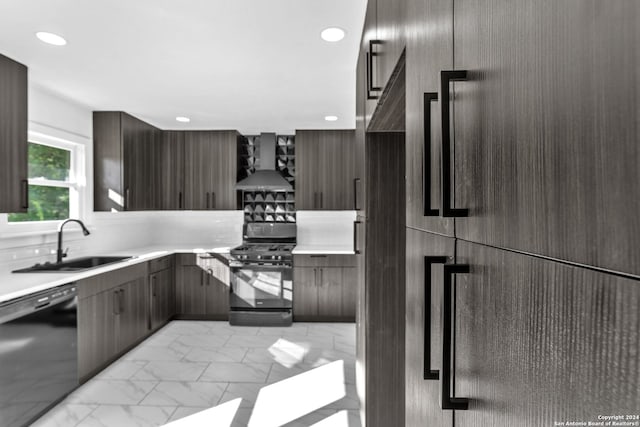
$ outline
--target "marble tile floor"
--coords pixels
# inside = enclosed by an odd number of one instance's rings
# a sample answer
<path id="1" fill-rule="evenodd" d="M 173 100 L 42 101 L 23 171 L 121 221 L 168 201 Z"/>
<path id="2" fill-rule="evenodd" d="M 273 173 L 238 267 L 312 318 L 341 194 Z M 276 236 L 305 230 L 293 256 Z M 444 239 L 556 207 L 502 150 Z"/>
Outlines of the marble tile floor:
<path id="1" fill-rule="evenodd" d="M 194 321 L 172 321 L 77 390 L 35 423 L 33 427 L 145 427 L 149 426 L 190 427 L 202 426 L 229 427 L 360 427 L 359 406 L 355 385 L 355 325 L 346 323 L 295 323 L 290 327 L 245 327 L 231 326 L 226 322 Z"/>

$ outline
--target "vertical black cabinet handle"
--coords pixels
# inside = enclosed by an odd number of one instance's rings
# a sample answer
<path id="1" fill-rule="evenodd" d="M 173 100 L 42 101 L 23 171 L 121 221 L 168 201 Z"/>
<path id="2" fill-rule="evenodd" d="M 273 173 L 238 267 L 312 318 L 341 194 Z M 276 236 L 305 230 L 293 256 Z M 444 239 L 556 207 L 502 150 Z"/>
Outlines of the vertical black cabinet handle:
<path id="1" fill-rule="evenodd" d="M 178 209 L 182 209 L 183 207 L 183 194 L 181 190 L 179 193 L 179 198 Z"/>
<path id="2" fill-rule="evenodd" d="M 116 315 L 120 314 L 119 311 L 119 290 L 115 290 L 113 294 L 113 314 Z"/>
<path id="3" fill-rule="evenodd" d="M 120 303 L 119 314 L 124 312 L 125 310 L 125 291 L 126 290 L 122 289 L 118 292 L 120 292 Z"/>
<path id="4" fill-rule="evenodd" d="M 442 139 L 441 162 L 441 170 L 442 174 L 441 181 L 441 201 L 442 217 L 464 217 L 468 216 L 468 209 L 457 209 L 451 207 L 451 137 L 450 114 L 450 83 L 453 81 L 463 81 L 467 80 L 467 70 L 451 70 L 449 71 L 441 71 L 441 78 L 440 82 L 441 86 L 441 125 Z"/>
<path id="5" fill-rule="evenodd" d="M 468 265 L 459 264 L 444 265 L 443 290 L 443 310 L 442 333 L 442 371 L 440 381 L 440 403 L 441 409 L 462 410 L 467 410 L 469 399 L 465 398 L 457 398 L 451 396 L 451 374 L 453 370 L 452 357 L 452 343 L 454 338 L 452 329 L 453 317 L 455 315 L 453 293 L 453 274 L 469 273 L 470 269 Z"/>
<path id="6" fill-rule="evenodd" d="M 423 192 L 422 196 L 423 200 L 423 216 L 439 216 L 439 210 L 431 208 L 431 134 L 431 101 L 438 101 L 438 94 L 435 92 L 426 92 L 423 96 L 423 126 L 424 130 L 423 145 Z"/>
<path id="7" fill-rule="evenodd" d="M 431 278 L 432 264 L 444 264 L 448 261 L 446 256 L 424 256 L 424 342 L 423 361 L 424 373 L 423 378 L 426 380 L 439 380 L 439 371 L 431 369 L 430 365 L 431 357 L 431 291 L 432 287 Z"/>
<path id="8" fill-rule="evenodd" d="M 23 180 L 21 181 L 22 189 L 22 200 L 21 207 L 24 209 L 28 209 L 29 205 L 28 198 L 29 200 L 28 193 L 28 180 Z"/>
<path id="9" fill-rule="evenodd" d="M 356 255 L 361 253 L 361 252 L 358 247 L 358 233 L 357 235 L 358 226 L 363 223 L 360 221 L 354 221 L 353 234 L 353 242 L 354 252 Z"/>
<path id="10" fill-rule="evenodd" d="M 354 178 L 353 183 L 353 190 L 354 200 L 353 198 L 354 203 L 353 206 L 356 211 L 360 209 L 358 205 L 358 187 L 361 180 L 360 178 Z"/>
<path id="11" fill-rule="evenodd" d="M 323 192 L 319 192 L 319 209 L 322 209 L 323 207 Z"/>
<path id="12" fill-rule="evenodd" d="M 217 208 L 216 207 L 216 193 L 214 192 L 212 192 L 211 195 L 212 200 L 211 207 L 213 209 Z"/>
<path id="13" fill-rule="evenodd" d="M 374 51 L 374 45 L 382 44 L 382 41 L 378 40 L 369 40 L 369 50 L 366 54 L 367 74 L 367 99 L 378 99 L 378 95 L 373 95 L 372 92 L 381 91 L 383 88 L 373 85 L 373 57 L 378 55 L 378 53 Z"/>

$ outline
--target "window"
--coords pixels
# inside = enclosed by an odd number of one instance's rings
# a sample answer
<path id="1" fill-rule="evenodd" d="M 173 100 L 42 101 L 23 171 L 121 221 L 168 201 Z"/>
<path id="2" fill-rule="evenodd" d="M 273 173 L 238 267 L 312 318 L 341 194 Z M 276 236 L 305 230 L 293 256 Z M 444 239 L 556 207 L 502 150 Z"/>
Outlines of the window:
<path id="1" fill-rule="evenodd" d="M 68 219 L 77 205 L 77 187 L 72 172 L 72 152 L 68 149 L 30 142 L 28 147 L 29 205 L 28 213 L 10 214 L 8 218 L 9 222 L 44 221 Z M 75 217 L 78 212 L 73 212 Z"/>
<path id="2" fill-rule="evenodd" d="M 86 141 L 80 136 L 42 125 L 30 123 L 39 130 L 29 130 L 28 157 L 28 185 L 29 205 L 27 213 L 0 214 L 0 236 L 6 237 L 55 232 L 60 220 L 75 218 L 87 220 L 86 216 L 90 209 L 88 198 L 86 180 Z M 41 127 L 46 133 L 40 131 Z"/>

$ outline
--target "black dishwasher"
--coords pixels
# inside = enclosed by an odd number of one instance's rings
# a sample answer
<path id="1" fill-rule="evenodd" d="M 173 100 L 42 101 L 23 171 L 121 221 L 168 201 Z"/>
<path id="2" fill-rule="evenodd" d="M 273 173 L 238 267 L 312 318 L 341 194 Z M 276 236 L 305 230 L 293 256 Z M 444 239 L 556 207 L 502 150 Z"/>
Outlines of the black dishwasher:
<path id="1" fill-rule="evenodd" d="M 27 296 L 0 303 L 0 427 L 18 427 L 27 426 L 78 386 L 77 347 L 77 292 L 75 284 L 66 284 Z"/>

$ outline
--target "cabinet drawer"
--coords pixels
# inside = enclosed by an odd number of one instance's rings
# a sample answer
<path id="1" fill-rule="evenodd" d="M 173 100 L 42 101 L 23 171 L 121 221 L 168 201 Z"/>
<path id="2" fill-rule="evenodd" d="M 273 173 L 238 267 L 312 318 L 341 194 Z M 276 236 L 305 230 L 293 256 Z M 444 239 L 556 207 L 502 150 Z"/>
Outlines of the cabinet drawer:
<path id="1" fill-rule="evenodd" d="M 144 278 L 147 276 L 147 263 L 141 263 L 135 265 L 104 273 L 78 281 L 78 298 L 83 299 L 113 288 L 141 277 Z"/>
<path id="2" fill-rule="evenodd" d="M 297 267 L 356 267 L 356 255 L 334 254 L 310 254 L 308 255 L 294 255 L 294 266 Z"/>
<path id="3" fill-rule="evenodd" d="M 159 258 L 149 261 L 149 273 L 152 274 L 162 270 L 168 269 L 172 267 L 172 262 L 173 256 L 168 256 Z"/>

